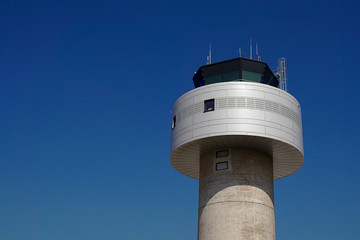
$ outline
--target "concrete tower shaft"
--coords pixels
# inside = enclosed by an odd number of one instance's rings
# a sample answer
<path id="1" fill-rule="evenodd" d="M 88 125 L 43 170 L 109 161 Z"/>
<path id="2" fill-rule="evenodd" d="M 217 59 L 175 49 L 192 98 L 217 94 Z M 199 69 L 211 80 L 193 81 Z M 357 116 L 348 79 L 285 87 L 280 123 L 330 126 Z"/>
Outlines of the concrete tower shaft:
<path id="1" fill-rule="evenodd" d="M 198 222 L 198 240 L 206 240 L 263 239 L 271 240 L 275 238 L 273 175 L 272 159 L 269 155 L 257 150 L 242 148 L 228 148 L 217 151 L 210 151 L 202 155 L 200 159 L 199 203 Z M 216 171 L 215 166 L 225 162 L 229 164 L 226 170 Z M 221 157 L 216 157 L 218 152 L 227 151 L 227 156 Z"/>

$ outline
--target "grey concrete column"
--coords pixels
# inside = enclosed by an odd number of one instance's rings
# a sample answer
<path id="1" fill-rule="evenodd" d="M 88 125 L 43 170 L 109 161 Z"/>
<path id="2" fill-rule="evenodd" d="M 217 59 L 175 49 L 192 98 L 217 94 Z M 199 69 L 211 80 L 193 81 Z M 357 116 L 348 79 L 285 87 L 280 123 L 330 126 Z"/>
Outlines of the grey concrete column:
<path id="1" fill-rule="evenodd" d="M 224 148 L 202 154 L 200 159 L 199 205 L 198 236 L 198 240 L 275 240 L 275 235 L 274 202 L 273 185 L 273 162 L 271 157 L 263 152 L 251 149 L 241 148 Z M 228 150 L 228 156 L 216 157 L 216 151 Z M 217 166 L 224 168 L 227 162 L 228 168 L 224 170 L 216 170 L 216 163 L 224 163 Z M 219 155 L 225 155 L 225 151 Z"/>

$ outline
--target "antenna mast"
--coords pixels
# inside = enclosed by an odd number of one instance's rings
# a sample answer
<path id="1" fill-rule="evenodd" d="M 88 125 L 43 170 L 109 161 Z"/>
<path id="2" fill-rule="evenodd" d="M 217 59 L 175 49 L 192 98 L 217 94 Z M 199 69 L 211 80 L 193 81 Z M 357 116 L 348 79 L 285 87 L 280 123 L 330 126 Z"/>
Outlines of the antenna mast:
<path id="1" fill-rule="evenodd" d="M 288 92 L 287 75 L 287 69 L 286 58 L 282 57 L 279 59 L 278 60 L 278 72 L 280 83 L 280 89 L 284 90 L 284 91 Z"/>
<path id="2" fill-rule="evenodd" d="M 209 45 L 209 55 L 207 57 L 207 65 L 210 64 L 211 64 L 211 42 Z"/>
<path id="3" fill-rule="evenodd" d="M 261 58 L 258 52 L 258 44 L 256 44 L 256 52 L 257 60 L 260 61 L 261 61 Z"/>
<path id="4" fill-rule="evenodd" d="M 252 38 L 250 38 L 250 59 L 252 59 Z"/>

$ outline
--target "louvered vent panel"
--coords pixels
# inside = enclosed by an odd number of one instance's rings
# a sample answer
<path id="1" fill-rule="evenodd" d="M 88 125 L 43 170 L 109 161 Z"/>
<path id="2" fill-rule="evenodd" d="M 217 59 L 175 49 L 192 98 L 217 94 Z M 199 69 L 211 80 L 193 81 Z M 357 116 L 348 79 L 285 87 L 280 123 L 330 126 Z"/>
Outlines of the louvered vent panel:
<path id="1" fill-rule="evenodd" d="M 228 98 L 228 103 L 227 108 L 236 108 L 236 98 L 234 97 L 232 98 Z"/>
<path id="2" fill-rule="evenodd" d="M 215 110 L 219 109 L 234 108 L 240 108 L 257 109 L 270 112 L 276 113 L 284 116 L 291 119 L 300 124 L 300 117 L 291 109 L 283 105 L 262 99 L 241 97 L 232 97 L 228 98 L 221 98 L 215 99 Z M 190 116 L 194 114 L 199 113 L 204 111 L 204 103 L 200 102 L 193 105 L 183 110 L 177 114 L 178 120 L 179 121 Z"/>
<path id="3" fill-rule="evenodd" d="M 246 98 L 244 97 L 240 97 L 242 98 L 237 98 L 237 107 L 240 108 L 246 108 Z"/>
<path id="4" fill-rule="evenodd" d="M 215 99 L 215 110 L 218 109 L 227 108 L 227 98 L 218 98 L 220 99 Z"/>
<path id="5" fill-rule="evenodd" d="M 255 99 L 255 108 L 258 109 L 265 110 L 265 101 L 262 99 Z"/>

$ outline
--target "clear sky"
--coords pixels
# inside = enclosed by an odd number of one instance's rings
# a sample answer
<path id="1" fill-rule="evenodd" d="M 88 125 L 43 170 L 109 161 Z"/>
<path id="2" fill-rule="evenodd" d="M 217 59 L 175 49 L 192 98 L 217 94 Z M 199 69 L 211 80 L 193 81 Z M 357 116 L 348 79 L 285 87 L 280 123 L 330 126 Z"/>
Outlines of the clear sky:
<path id="1" fill-rule="evenodd" d="M 261 56 L 272 68 L 280 56 L 288 59 L 289 92 L 297 98 L 302 106 L 305 155 L 305 164 L 297 173 L 275 182 L 276 232 L 277 240 L 358 240 L 360 235 L 360 159 L 359 155 L 360 115 L 359 79 L 360 53 L 360 5 L 358 1 L 159 1 L 93 1 L 89 0 L 35 1 L 1 0 L 0 5 L 0 240 L 174 240 L 197 239 L 198 182 L 179 173 L 169 164 L 171 115 L 172 107 L 177 98 L 193 88 L 192 76 L 199 66 L 205 64 L 210 41 L 213 49 L 213 62 L 238 57 L 238 48 L 242 48 L 244 56 L 249 56 L 249 39 L 258 44 Z"/>

